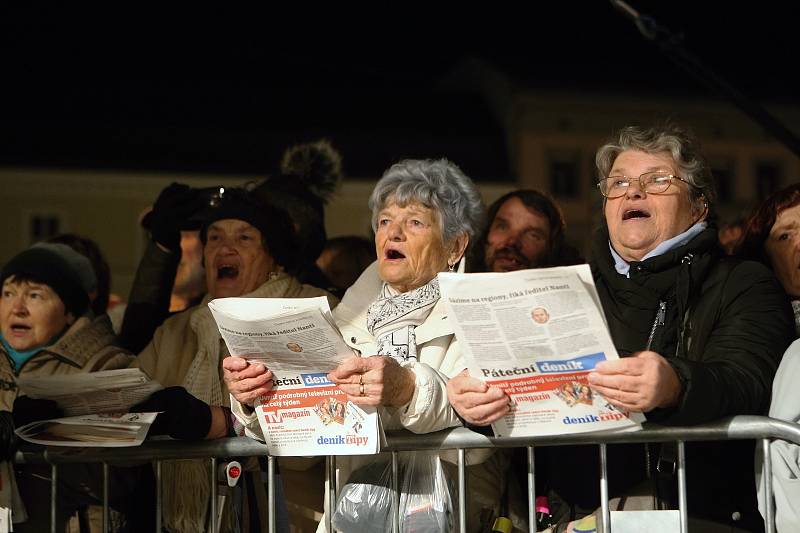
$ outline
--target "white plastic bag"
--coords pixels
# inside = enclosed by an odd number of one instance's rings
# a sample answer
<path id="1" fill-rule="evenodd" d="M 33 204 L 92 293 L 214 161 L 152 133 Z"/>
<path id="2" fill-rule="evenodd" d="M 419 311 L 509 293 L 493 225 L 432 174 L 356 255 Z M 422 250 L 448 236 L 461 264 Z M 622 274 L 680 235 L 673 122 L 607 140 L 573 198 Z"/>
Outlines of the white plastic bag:
<path id="1" fill-rule="evenodd" d="M 401 533 L 446 533 L 457 529 L 454 500 L 451 487 L 437 453 L 415 452 L 404 452 L 399 455 L 399 481 L 400 495 L 399 508 Z M 392 531 L 392 503 L 395 496 L 392 486 L 390 457 L 376 456 L 375 461 L 354 470 L 349 479 L 342 489 L 332 519 L 334 527 L 344 533 L 384 533 Z"/>

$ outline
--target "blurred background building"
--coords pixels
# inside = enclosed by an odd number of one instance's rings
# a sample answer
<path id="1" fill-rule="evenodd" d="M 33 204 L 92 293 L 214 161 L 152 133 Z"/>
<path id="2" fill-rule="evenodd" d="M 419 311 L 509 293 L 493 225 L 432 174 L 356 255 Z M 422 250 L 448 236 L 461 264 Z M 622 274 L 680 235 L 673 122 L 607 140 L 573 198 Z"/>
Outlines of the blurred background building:
<path id="1" fill-rule="evenodd" d="M 146 27 L 115 19 L 87 30 L 55 20 L 48 24 L 26 17 L 4 17 L 3 65 L 7 74 L 0 98 L 0 225 L 3 229 L 0 264 L 33 242 L 67 231 L 88 235 L 101 245 L 113 270 L 114 292 L 126 296 L 146 239 L 137 221 L 162 188 L 174 180 L 198 186 L 240 185 L 275 172 L 283 149 L 296 142 L 326 137 L 342 152 L 346 177 L 326 212 L 328 235 L 370 235 L 366 200 L 377 178 L 390 164 L 406 157 L 450 158 L 478 182 L 487 204 L 514 187 L 532 187 L 552 193 L 565 210 L 568 240 L 583 250 L 601 215 L 593 160 L 596 148 L 618 127 L 670 119 L 690 126 L 701 139 L 715 171 L 722 221 L 739 217 L 772 191 L 800 178 L 800 156 L 725 98 L 679 67 L 660 48 L 667 36 L 650 42 L 611 3 L 575 1 L 552 6 L 495 7 L 491 13 L 467 12 L 388 25 L 384 18 L 347 27 L 302 22 L 285 27 L 240 13 L 183 31 L 148 20 Z M 775 1 L 754 7 L 685 2 L 633 3 L 636 8 L 649 13 L 707 68 L 730 82 L 755 106 L 762 106 L 796 135 L 800 132 L 800 88 L 790 72 L 797 47 L 789 8 Z"/>

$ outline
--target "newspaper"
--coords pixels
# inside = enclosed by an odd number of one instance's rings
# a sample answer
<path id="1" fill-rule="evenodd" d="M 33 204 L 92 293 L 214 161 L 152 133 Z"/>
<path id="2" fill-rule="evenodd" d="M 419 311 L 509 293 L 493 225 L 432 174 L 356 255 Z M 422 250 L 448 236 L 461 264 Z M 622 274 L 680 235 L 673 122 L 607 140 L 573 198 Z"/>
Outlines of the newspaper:
<path id="1" fill-rule="evenodd" d="M 139 446 L 146 438 L 148 430 L 158 413 L 106 413 L 104 414 L 93 414 L 33 422 L 16 429 L 16 433 L 20 438 L 32 443 L 51 446 L 110 447 Z"/>
<path id="2" fill-rule="evenodd" d="M 93 413 L 126 412 L 134 405 L 146 399 L 155 392 L 163 388 L 160 384 L 152 380 L 138 368 L 129 368 L 85 373 L 77 373 L 49 376 L 21 376 L 16 380 L 21 393 L 33 398 L 54 400 L 67 416 L 79 416 Z"/>
<path id="3" fill-rule="evenodd" d="M 643 414 L 620 411 L 588 386 L 587 375 L 601 361 L 619 358 L 611 339 L 588 265 L 501 273 L 458 274 L 454 273 L 439 273 L 440 287 L 471 375 L 505 391 L 512 401 L 512 411 L 492 425 L 496 435 L 506 437 L 565 434 L 604 430 L 636 430 L 644 420 Z"/>
<path id="4" fill-rule="evenodd" d="M 327 379 L 327 374 L 345 359 L 356 354 L 345 342 L 334 322 L 326 297 L 289 299 L 265 298 L 222 298 L 208 303 L 230 353 L 264 365 L 274 373 L 272 391 L 256 401 L 255 409 L 270 455 L 282 456 L 347 455 L 373 454 L 379 451 L 379 434 L 377 410 L 373 407 L 362 407 L 347 401 L 347 396 Z"/>

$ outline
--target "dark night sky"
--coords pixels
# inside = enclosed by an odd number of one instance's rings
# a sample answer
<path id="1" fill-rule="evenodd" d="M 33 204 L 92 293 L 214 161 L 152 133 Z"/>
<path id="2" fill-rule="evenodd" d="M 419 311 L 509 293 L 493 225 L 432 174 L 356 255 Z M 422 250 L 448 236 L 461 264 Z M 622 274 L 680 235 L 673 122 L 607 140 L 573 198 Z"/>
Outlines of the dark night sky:
<path id="1" fill-rule="evenodd" d="M 508 10 L 452 4 L 458 11 L 434 14 L 427 8 L 388 4 L 375 11 L 323 13 L 310 6 L 295 13 L 185 13 L 169 21 L 163 13 L 54 13 L 44 10 L 16 13 L 3 8 L 0 64 L 4 73 L 0 135 L 0 163 L 235 172 L 268 172 L 287 143 L 326 135 L 342 148 L 348 174 L 375 175 L 398 157 L 447 155 L 465 158 L 480 179 L 502 168 L 508 174 L 504 134 L 479 96 L 441 89 L 442 75 L 467 57 L 479 57 L 509 75 L 518 85 L 554 89 L 623 89 L 628 93 L 710 96 L 706 89 L 677 68 L 605 0 L 573 0 L 510 5 Z M 682 37 L 684 47 L 755 100 L 798 103 L 796 17 L 786 2 L 745 3 L 688 1 L 630 2 Z"/>

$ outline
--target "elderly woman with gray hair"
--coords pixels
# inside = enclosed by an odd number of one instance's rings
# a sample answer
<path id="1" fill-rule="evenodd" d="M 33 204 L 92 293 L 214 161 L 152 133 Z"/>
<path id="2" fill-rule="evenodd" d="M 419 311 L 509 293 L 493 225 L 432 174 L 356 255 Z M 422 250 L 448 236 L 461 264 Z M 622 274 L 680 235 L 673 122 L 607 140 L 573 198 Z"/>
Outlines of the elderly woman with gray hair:
<path id="1" fill-rule="evenodd" d="M 597 151 L 598 189 L 603 198 L 605 222 L 593 241 L 591 266 L 599 296 L 620 359 L 600 363 L 588 377 L 589 385 L 620 410 L 642 412 L 648 420 L 669 426 L 706 423 L 724 416 L 765 413 L 770 400 L 770 386 L 782 354 L 793 337 L 792 315 L 783 291 L 773 274 L 760 263 L 726 257 L 720 248 L 712 215 L 715 198 L 711 173 L 693 138 L 676 125 L 648 128 L 626 127 Z M 752 442 L 687 443 L 688 506 L 691 530 L 714 531 L 749 531 L 764 528 L 756 509 L 752 462 Z M 619 502 L 620 508 L 651 508 L 653 502 L 676 509 L 676 449 L 674 444 L 609 446 L 609 495 L 627 497 Z M 600 505 L 596 448 L 550 449 L 545 474 L 553 501 L 562 501 L 559 518 L 567 522 L 591 511 Z"/>
<path id="2" fill-rule="evenodd" d="M 348 291 L 333 313 L 344 339 L 362 355 L 344 360 L 329 376 L 354 404 L 378 406 L 385 429 L 404 428 L 417 433 L 425 433 L 460 425 L 461 421 L 447 400 L 446 381 L 466 367 L 440 297 L 437 273 L 459 267 L 470 240 L 479 231 L 483 218 L 483 205 L 475 185 L 455 165 L 445 160 L 407 160 L 392 166 L 377 184 L 369 201 L 378 260 L 368 268 Z M 232 360 L 226 364 L 226 382 L 235 400 L 250 405 L 256 397 L 269 391 L 271 372 L 262 368 L 239 368 L 241 363 Z M 486 482 L 476 480 L 472 487 L 473 494 L 497 495 L 501 493 L 502 468 L 491 474 L 477 475 Z M 340 482 L 347 481 L 346 471 L 365 458 L 342 457 L 337 460 Z M 481 503 L 474 503 L 470 530 L 478 530 Z M 243 420 L 254 432 L 260 432 L 252 420 Z"/>

